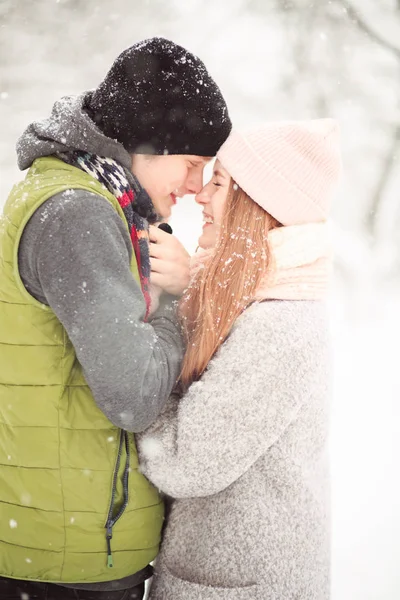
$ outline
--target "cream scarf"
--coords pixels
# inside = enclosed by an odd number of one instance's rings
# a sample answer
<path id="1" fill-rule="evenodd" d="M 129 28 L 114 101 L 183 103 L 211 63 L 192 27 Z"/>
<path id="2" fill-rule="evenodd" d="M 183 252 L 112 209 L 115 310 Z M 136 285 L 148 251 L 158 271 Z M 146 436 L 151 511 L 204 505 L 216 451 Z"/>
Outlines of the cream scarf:
<path id="1" fill-rule="evenodd" d="M 331 229 L 329 223 L 319 223 L 302 225 L 281 227 L 271 230 L 268 235 L 268 241 L 271 254 L 270 265 L 255 295 L 255 300 L 273 299 L 286 300 L 321 300 L 325 298 L 328 291 L 332 270 L 332 248 Z M 192 259 L 192 275 L 193 277 L 213 254 L 213 250 L 199 250 Z"/>

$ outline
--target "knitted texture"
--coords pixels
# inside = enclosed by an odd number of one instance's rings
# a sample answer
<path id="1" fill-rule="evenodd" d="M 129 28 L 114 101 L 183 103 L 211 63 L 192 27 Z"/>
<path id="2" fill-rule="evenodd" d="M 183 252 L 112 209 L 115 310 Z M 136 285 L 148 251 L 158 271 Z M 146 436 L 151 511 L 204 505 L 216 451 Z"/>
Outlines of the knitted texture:
<path id="1" fill-rule="evenodd" d="M 283 225 L 296 225 L 327 220 L 333 192 L 337 185 L 341 170 L 341 163 L 339 143 L 339 131 L 337 123 L 330 118 L 310 121 L 268 123 L 243 133 L 233 131 L 216 156 L 238 185 L 256 202 Z"/>
<path id="2" fill-rule="evenodd" d="M 271 230 L 268 235 L 268 244 L 270 255 L 269 267 L 265 274 L 255 295 L 256 300 L 274 299 L 287 300 L 322 300 L 326 298 L 331 280 L 333 251 L 330 227 L 328 223 L 311 224 L 287 227 L 281 227 Z M 191 259 L 191 273 L 192 279 L 200 271 L 213 256 L 213 249 L 199 249 Z"/>
<path id="3" fill-rule="evenodd" d="M 220 90 L 199 58 L 170 40 L 156 37 L 142 41 L 125 50 L 115 61 L 104 80 L 88 99 L 86 107 L 91 117 L 107 137 L 118 140 L 128 152 L 148 154 L 189 154 L 205 156 L 214 156 L 219 148 L 229 135 L 231 126 L 226 104 Z"/>
<path id="4" fill-rule="evenodd" d="M 329 414 L 329 335 L 324 303 L 312 301 L 269 301 L 254 304 L 239 317 L 230 335 L 218 352 L 199 381 L 193 384 L 182 398 L 171 398 L 157 422 L 146 433 L 138 435 L 138 449 L 144 474 L 160 489 L 175 499 L 164 531 L 164 538 L 149 598 L 153 600 L 328 600 L 330 571 L 328 430 Z"/>
<path id="5" fill-rule="evenodd" d="M 269 232 L 268 241 L 271 254 L 270 266 L 256 293 L 256 299 L 261 300 L 269 299 L 290 300 L 324 300 L 328 293 L 332 275 L 333 249 L 329 223 L 313 223 L 312 224 L 275 228 Z"/>
<path id="6" fill-rule="evenodd" d="M 139 271 L 141 287 L 146 303 L 146 319 L 149 315 L 151 305 L 150 282 L 150 260 L 149 245 L 148 222 L 154 222 L 157 218 L 152 202 L 146 191 L 136 182 L 137 194 L 129 183 L 123 167 L 115 160 L 80 151 L 75 151 L 67 153 L 59 153 L 60 158 L 72 165 L 82 169 L 101 183 L 114 195 L 123 211 L 128 224 L 131 239 Z"/>

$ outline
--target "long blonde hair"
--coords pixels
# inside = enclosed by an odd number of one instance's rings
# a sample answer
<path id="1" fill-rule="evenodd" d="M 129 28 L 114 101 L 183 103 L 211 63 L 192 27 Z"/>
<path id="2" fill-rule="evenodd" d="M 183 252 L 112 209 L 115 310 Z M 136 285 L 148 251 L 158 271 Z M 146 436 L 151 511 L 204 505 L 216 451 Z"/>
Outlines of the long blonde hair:
<path id="1" fill-rule="evenodd" d="M 244 309 L 253 302 L 256 290 L 269 265 L 269 252 L 267 238 L 268 230 L 281 225 L 256 203 L 239 187 L 232 180 L 224 211 L 217 243 L 214 253 L 195 277 L 180 303 L 180 311 L 187 344 L 187 349 L 183 363 L 180 379 L 181 386 L 185 389 L 202 375 L 212 357 L 227 337 L 235 321 Z"/>

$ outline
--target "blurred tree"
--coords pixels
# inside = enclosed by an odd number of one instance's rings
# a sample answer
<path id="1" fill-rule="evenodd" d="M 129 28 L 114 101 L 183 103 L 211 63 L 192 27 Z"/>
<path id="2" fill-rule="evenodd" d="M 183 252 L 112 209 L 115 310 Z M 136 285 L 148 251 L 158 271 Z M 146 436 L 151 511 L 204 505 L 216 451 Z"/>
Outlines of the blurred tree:
<path id="1" fill-rule="evenodd" d="M 397 195 L 394 187 L 399 140 L 400 42 L 400 0 L 288 0 L 184 0 L 115 0 L 107 6 L 96 0 L 0 0 L 0 86 L 3 134 L 0 140 L 0 159 L 7 170 L 14 168 L 14 154 L 10 151 L 18 134 L 27 121 L 45 114 L 57 96 L 96 86 L 119 51 L 140 39 L 152 35 L 166 35 L 187 46 L 202 57 L 225 93 L 234 119 L 239 126 L 271 118 L 307 118 L 330 115 L 339 119 L 342 125 L 345 177 L 341 193 L 334 206 L 334 215 L 341 228 L 348 229 L 348 236 L 367 246 L 372 242 L 379 248 L 382 236 L 396 242 L 395 217 L 397 213 Z M 6 176 L 0 184 L 1 203 L 10 179 Z"/>
<path id="2" fill-rule="evenodd" d="M 400 0 L 394 3 L 386 1 L 377 3 L 372 0 L 363 1 L 333 0 L 322 2 L 303 0 L 273 0 L 287 40 L 287 57 L 281 79 L 282 90 L 292 98 L 293 104 L 316 116 L 332 115 L 338 117 L 343 123 L 344 151 L 347 184 L 357 202 L 346 211 L 339 207 L 339 219 L 345 226 L 347 217 L 375 248 L 379 243 L 379 220 L 385 203 L 392 204 L 391 180 L 394 175 L 400 140 L 399 98 L 400 94 Z M 262 11 L 262 2 L 250 0 L 249 6 Z M 350 197 L 349 191 L 345 191 L 346 198 Z M 353 139 L 347 139 L 351 131 Z M 350 212 L 354 212 L 352 221 Z"/>

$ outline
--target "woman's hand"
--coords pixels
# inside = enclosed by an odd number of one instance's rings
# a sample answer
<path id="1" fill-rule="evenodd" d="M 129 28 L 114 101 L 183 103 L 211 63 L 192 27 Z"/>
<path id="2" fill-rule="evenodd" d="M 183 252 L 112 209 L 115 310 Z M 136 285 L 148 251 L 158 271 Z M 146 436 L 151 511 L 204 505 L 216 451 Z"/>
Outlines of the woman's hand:
<path id="1" fill-rule="evenodd" d="M 190 279 L 190 255 L 178 239 L 174 236 L 154 226 L 150 226 L 149 232 L 150 240 L 151 283 L 159 287 L 166 292 L 173 295 L 178 296 L 182 295 L 183 291 L 188 287 Z"/>

